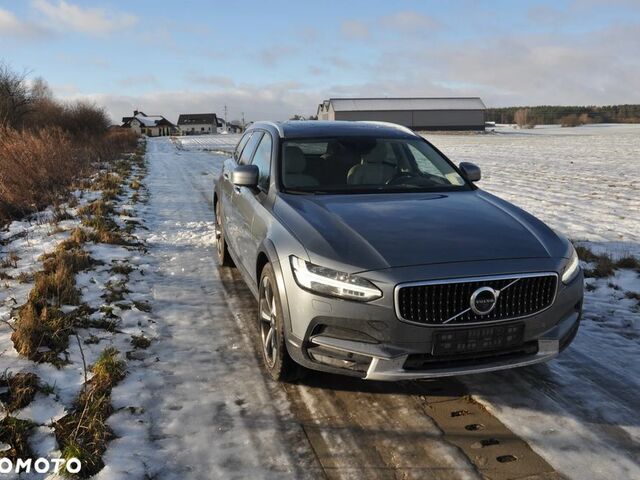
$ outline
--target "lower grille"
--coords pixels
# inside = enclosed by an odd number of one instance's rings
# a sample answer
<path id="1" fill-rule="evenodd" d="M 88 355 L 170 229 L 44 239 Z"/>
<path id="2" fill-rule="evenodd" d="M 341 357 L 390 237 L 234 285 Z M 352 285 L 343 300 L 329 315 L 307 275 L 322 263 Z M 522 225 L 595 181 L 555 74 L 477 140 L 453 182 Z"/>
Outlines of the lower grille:
<path id="1" fill-rule="evenodd" d="M 451 326 L 470 323 L 478 323 L 519 318 L 535 314 L 551 306 L 555 298 L 558 278 L 554 273 L 464 279 L 448 281 L 419 283 L 399 286 L 396 293 L 396 308 L 399 317 L 404 320 L 430 325 L 444 325 Z M 470 308 L 471 298 L 475 291 L 486 286 L 498 293 L 493 310 L 485 314 L 476 313 Z"/>
<path id="2" fill-rule="evenodd" d="M 440 357 L 429 354 L 413 354 L 409 355 L 403 367 L 406 370 L 423 370 L 439 368 L 459 368 L 472 365 L 477 366 L 479 362 L 484 361 L 499 360 L 503 361 L 507 359 L 521 357 L 525 355 L 535 355 L 538 351 L 538 341 L 532 341 L 518 346 L 491 351 L 488 351 Z"/>

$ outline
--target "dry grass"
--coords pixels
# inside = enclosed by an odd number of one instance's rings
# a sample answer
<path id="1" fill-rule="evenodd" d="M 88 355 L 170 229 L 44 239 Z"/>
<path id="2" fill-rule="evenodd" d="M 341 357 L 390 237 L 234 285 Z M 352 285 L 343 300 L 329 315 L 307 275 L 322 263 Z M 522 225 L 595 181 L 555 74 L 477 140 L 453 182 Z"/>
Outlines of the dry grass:
<path id="1" fill-rule="evenodd" d="M 606 254 L 596 254 L 588 248 L 577 244 L 575 247 L 580 259 L 591 264 L 592 268 L 585 269 L 584 274 L 586 278 L 606 278 L 614 275 L 616 269 L 633 269 L 640 273 L 640 260 L 632 256 L 626 256 L 614 261 L 611 256 Z"/>
<path id="2" fill-rule="evenodd" d="M 106 450 L 108 442 L 114 438 L 114 434 L 105 422 L 113 412 L 110 396 L 112 388 L 125 376 L 125 364 L 118 357 L 118 351 L 113 348 L 107 348 L 101 355 L 92 368 L 93 377 L 84 387 L 77 400 L 73 412 L 55 422 L 54 426 L 56 437 L 64 458 L 76 457 L 81 461 L 82 467 L 79 477 L 87 478 L 95 474 L 103 468 L 102 456 Z"/>
<path id="3" fill-rule="evenodd" d="M 5 387 L 9 390 L 4 394 L 0 394 L 0 399 L 5 407 L 6 411 L 11 412 L 25 407 L 32 401 L 38 389 L 38 377 L 32 373 L 18 373 L 14 375 L 8 374 L 0 376 L 0 387 Z"/>
<path id="4" fill-rule="evenodd" d="M 137 138 L 130 131 L 112 131 L 91 135 L 73 136 L 59 128 L 50 128 L 34 132 L 25 130 L 21 131 L 0 127 L 0 224 L 36 211 L 47 205 L 55 204 L 68 193 L 69 188 L 91 172 L 97 162 L 112 161 L 124 152 L 129 152 L 136 148 Z M 120 193 L 119 182 L 118 188 L 109 192 L 112 197 L 117 197 Z M 64 219 L 66 215 L 62 210 L 59 218 Z"/>
<path id="5" fill-rule="evenodd" d="M 110 270 L 113 274 L 129 275 L 134 269 L 132 266 L 127 263 L 121 262 L 114 262 Z"/>
<path id="6" fill-rule="evenodd" d="M 17 268 L 20 258 L 15 251 L 11 251 L 4 257 L 0 261 L 0 268 Z"/>
<path id="7" fill-rule="evenodd" d="M 0 452 L 0 458 L 8 458 L 14 463 L 18 458 L 26 460 L 33 457 L 33 453 L 29 445 L 28 439 L 30 435 L 31 430 L 35 428 L 35 424 L 26 420 L 21 420 L 11 416 L 7 416 L 0 421 L 0 443 L 5 443 L 11 445 L 11 450 Z"/>
<path id="8" fill-rule="evenodd" d="M 131 338 L 131 345 L 135 348 L 141 349 L 145 349 L 149 347 L 151 343 L 150 340 L 143 335 L 132 335 Z"/>
<path id="9" fill-rule="evenodd" d="M 71 238 L 60 244 L 55 251 L 43 257 L 43 270 L 36 273 L 34 286 L 31 291 L 27 303 L 19 309 L 18 317 L 12 337 L 15 348 L 21 354 L 33 360 L 50 362 L 59 365 L 64 363 L 58 356 L 68 347 L 68 337 L 73 331 L 76 315 L 66 315 L 59 309 L 63 305 L 80 305 L 80 292 L 75 285 L 75 274 L 92 266 L 96 263 L 88 254 L 80 249 L 75 239 Z"/>
<path id="10" fill-rule="evenodd" d="M 57 355 L 68 347 L 68 336 L 73 332 L 73 321 L 71 317 L 67 316 L 56 307 L 47 306 L 40 308 L 29 302 L 19 309 L 19 319 L 16 325 L 16 329 L 12 334 L 11 338 L 18 353 L 38 362 L 49 362 L 59 366 L 64 363 Z"/>

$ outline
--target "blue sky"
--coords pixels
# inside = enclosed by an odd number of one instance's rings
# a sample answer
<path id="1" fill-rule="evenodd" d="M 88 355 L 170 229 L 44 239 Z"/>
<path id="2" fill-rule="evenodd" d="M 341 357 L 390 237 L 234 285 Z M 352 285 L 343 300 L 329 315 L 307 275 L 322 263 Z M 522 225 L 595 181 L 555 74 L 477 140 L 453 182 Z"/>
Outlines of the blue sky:
<path id="1" fill-rule="evenodd" d="M 24 69 L 47 80 L 57 95 L 68 99 L 87 98 L 106 106 L 115 121 L 136 107 L 175 120 L 180 112 L 220 111 L 228 104 L 230 120 L 244 114 L 249 121 L 261 118 L 283 119 L 296 113 L 311 114 L 322 99 L 331 96 L 405 96 L 480 95 L 487 105 L 639 103 L 640 1 L 598 0 L 533 2 L 523 1 L 402 1 L 320 0 L 309 2 L 275 0 L 233 2 L 140 0 L 136 1 L 24 0 L 0 0 L 0 59 L 18 71 Z"/>

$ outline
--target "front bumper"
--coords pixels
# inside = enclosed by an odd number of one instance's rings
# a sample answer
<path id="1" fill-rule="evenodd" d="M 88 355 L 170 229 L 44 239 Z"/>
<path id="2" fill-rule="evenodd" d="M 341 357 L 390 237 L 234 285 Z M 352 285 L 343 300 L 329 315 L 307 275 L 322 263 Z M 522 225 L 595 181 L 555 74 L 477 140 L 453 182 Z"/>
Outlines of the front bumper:
<path id="1" fill-rule="evenodd" d="M 486 372 L 546 362 L 558 355 L 572 340 L 580 322 L 583 294 L 583 279 L 581 273 L 570 285 L 559 284 L 555 302 L 546 310 L 522 319 L 486 323 L 491 324 L 508 325 L 516 322 L 524 324 L 523 348 L 485 352 L 465 358 L 444 358 L 431 355 L 435 333 L 444 329 L 468 328 L 472 325 L 433 326 L 412 324 L 398 319 L 394 306 L 393 291 L 397 283 L 435 277 L 436 273 L 417 268 L 395 272 L 386 272 L 384 277 L 376 272 L 366 277 L 383 290 L 383 298 L 374 302 L 362 303 L 322 297 L 300 289 L 294 282 L 289 272 L 285 271 L 286 319 L 288 326 L 287 342 L 289 353 L 295 361 L 308 368 L 359 377 L 371 380 L 393 380 L 432 378 Z M 531 271 L 532 267 L 524 262 L 510 262 L 499 265 L 495 262 L 491 265 L 459 265 L 459 271 L 446 272 L 451 279 L 464 276 L 490 274 L 489 268 L 508 273 Z M 538 260 L 534 263 L 542 271 L 559 271 L 561 265 L 543 264 Z"/>
<path id="2" fill-rule="evenodd" d="M 397 348 L 388 347 L 318 335 L 311 337 L 310 341 L 315 345 L 346 354 L 350 356 L 370 357 L 371 361 L 363 379 L 369 380 L 390 381 L 433 378 L 489 372 L 531 365 L 546 362 L 556 357 L 572 338 L 580 320 L 580 312 L 576 311 L 567 316 L 555 327 L 536 340 L 537 346 L 535 353 L 511 356 L 506 355 L 502 359 L 500 354 L 472 364 L 456 365 L 452 361 L 450 366 L 438 366 L 423 370 L 406 370 L 404 367 L 411 353 Z"/>

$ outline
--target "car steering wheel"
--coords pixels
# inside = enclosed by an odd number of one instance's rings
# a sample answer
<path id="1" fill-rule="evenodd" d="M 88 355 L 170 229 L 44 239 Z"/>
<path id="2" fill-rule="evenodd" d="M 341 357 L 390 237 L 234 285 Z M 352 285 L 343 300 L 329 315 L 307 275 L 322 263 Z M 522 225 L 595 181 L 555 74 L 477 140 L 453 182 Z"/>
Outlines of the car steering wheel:
<path id="1" fill-rule="evenodd" d="M 415 176 L 411 174 L 406 172 L 400 172 L 395 175 L 385 183 L 388 185 L 397 185 L 401 183 L 401 180 L 408 178 L 412 178 Z"/>

